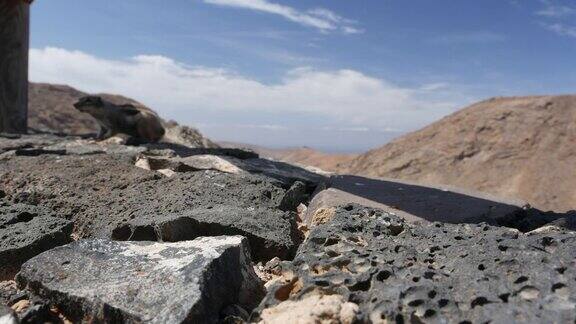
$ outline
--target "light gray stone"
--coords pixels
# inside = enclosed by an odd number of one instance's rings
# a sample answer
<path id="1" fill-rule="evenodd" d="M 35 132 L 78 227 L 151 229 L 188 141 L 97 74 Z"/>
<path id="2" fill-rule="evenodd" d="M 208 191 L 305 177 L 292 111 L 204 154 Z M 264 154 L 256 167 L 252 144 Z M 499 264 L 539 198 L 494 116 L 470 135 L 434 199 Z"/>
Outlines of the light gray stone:
<path id="1" fill-rule="evenodd" d="M 17 317 L 15 316 L 13 311 L 9 308 L 5 306 L 0 305 L 0 324 L 17 324 L 19 323 Z"/>
<path id="2" fill-rule="evenodd" d="M 253 270 L 246 240 L 241 236 L 201 237 L 199 239 L 174 243 L 130 242 L 119 242 L 103 240 L 82 240 L 44 253 L 26 262 L 17 277 L 20 288 L 26 287 L 32 295 L 44 299 L 57 306 L 71 320 L 90 318 L 95 322 L 198 323 L 212 323 L 218 321 L 224 308 L 237 303 L 245 309 L 252 309 L 263 294 L 262 285 Z"/>

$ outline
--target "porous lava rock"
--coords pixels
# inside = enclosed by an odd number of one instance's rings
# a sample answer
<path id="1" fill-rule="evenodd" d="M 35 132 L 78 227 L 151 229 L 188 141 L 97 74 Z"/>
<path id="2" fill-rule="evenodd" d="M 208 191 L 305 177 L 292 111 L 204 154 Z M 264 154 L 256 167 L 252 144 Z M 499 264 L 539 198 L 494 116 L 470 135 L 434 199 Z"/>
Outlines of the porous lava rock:
<path id="1" fill-rule="evenodd" d="M 157 172 L 136 167 L 135 161 L 139 155 L 150 161 L 163 160 L 176 162 L 200 156 L 211 156 L 238 162 L 241 168 L 249 161 L 260 160 L 252 153 L 233 149 L 186 148 L 174 144 L 130 146 L 116 144 L 90 143 L 83 140 L 68 141 L 65 137 L 59 142 L 34 148 L 47 151 L 57 147 L 63 154 L 12 155 L 0 160 L 0 191 L 9 201 L 45 206 L 55 211 L 61 217 L 75 221 L 75 235 L 81 238 L 112 238 L 120 240 L 159 239 L 170 241 L 182 238 L 191 239 L 199 236 L 214 235 L 245 235 L 254 246 L 254 255 L 258 260 L 279 257 L 284 259 L 293 257 L 301 237 L 297 229 L 295 210 L 299 204 L 308 200 L 315 184 L 294 181 L 308 172 L 300 170 L 290 177 L 286 170 L 299 170 L 283 166 L 273 167 L 273 161 L 261 172 L 253 168 L 232 174 L 211 170 L 197 170 L 193 168 L 175 173 L 169 179 Z M 164 232 L 157 235 L 140 235 L 154 228 L 173 227 L 174 223 L 182 224 L 183 218 L 189 232 L 171 236 Z M 96 151 L 92 154 L 80 154 L 83 148 L 89 149 L 95 145 L 102 148 L 101 152 Z M 282 177 L 268 173 L 270 169 L 281 170 Z"/>
<path id="2" fill-rule="evenodd" d="M 512 322 L 535 323 L 573 322 L 576 317 L 576 285 L 575 281 L 576 233 L 565 231 L 546 233 L 523 234 L 517 230 L 480 224 L 457 224 L 431 223 L 423 225 L 410 224 L 398 217 L 383 211 L 354 205 L 349 205 L 338 209 L 330 220 L 316 225 L 300 248 L 294 262 L 283 262 L 283 271 L 289 280 L 273 285 L 260 307 L 260 314 L 267 314 L 262 310 L 305 299 L 312 295 L 339 295 L 345 301 L 359 305 L 356 320 L 362 322 L 385 323 L 422 322 L 445 323 L 507 323 Z"/>
<path id="3" fill-rule="evenodd" d="M 67 220 L 55 217 L 51 211 L 45 208 L 20 204 L 0 203 L 0 281 L 13 279 L 14 275 L 19 271 L 21 264 L 35 256 L 54 247 L 66 244 L 70 242 L 73 228 L 73 223 Z"/>
<path id="4" fill-rule="evenodd" d="M 236 305 L 250 311 L 264 294 L 261 283 L 254 273 L 246 240 L 240 236 L 201 237 L 196 240 L 174 243 L 138 242 L 119 242 L 103 240 L 82 240 L 46 252 L 26 262 L 17 277 L 19 287 L 28 289 L 34 297 L 46 300 L 73 321 L 108 322 L 185 323 L 213 323 L 220 320 L 222 310 L 231 305 Z"/>

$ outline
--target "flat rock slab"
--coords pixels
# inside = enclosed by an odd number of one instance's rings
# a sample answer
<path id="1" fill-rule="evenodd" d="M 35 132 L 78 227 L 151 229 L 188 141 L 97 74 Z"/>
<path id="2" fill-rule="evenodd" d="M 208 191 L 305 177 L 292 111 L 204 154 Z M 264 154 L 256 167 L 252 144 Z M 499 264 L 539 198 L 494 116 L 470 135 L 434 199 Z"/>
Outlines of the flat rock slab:
<path id="1" fill-rule="evenodd" d="M 322 175 L 297 166 L 282 162 L 259 158 L 257 159 L 249 159 L 243 160 L 241 168 L 247 172 L 256 173 L 260 173 L 283 182 L 284 183 L 289 185 L 297 181 L 303 182 L 310 187 L 315 187 L 326 180 L 325 176 Z"/>
<path id="2" fill-rule="evenodd" d="M 236 304 L 250 310 L 262 296 L 262 286 L 251 265 L 250 256 L 245 239 L 238 236 L 199 238 L 195 240 L 176 243 L 120 242 L 101 240 L 82 240 L 44 253 L 26 262 L 16 280 L 21 288 L 25 287 L 35 296 L 46 300 L 55 305 L 74 321 L 148 323 L 214 323 L 220 319 L 220 313 L 225 307 Z"/>
<path id="3" fill-rule="evenodd" d="M 7 151 L 24 149 L 37 148 L 57 143 L 63 140 L 63 138 L 55 135 L 20 135 L 0 134 L 0 153 L 7 152 Z"/>
<path id="4" fill-rule="evenodd" d="M 44 155 L 32 157 L 28 156 L 16 156 L 4 161 L 0 161 L 0 191 L 4 192 L 7 199 L 16 202 L 45 206 L 57 212 L 60 217 L 76 220 L 87 213 L 93 213 L 89 218 L 94 219 L 94 206 L 98 206 L 98 202 L 106 200 L 110 202 L 118 198 L 112 193 L 135 183 L 143 183 L 162 178 L 160 175 L 134 167 L 132 160 L 120 155 L 96 154 L 98 155 L 74 155 L 68 156 Z"/>
<path id="5" fill-rule="evenodd" d="M 236 157 L 219 154 L 212 155 L 208 154 L 200 154 L 183 157 L 158 157 L 143 155 L 138 158 L 136 162 L 136 166 L 150 170 L 163 170 L 168 169 L 177 172 L 189 172 L 203 170 L 214 170 L 226 173 L 237 174 L 246 173 L 261 174 L 281 182 L 287 187 L 297 181 L 301 182 L 312 188 L 325 181 L 325 176 L 300 167 L 281 162 L 257 158 L 253 158 L 241 159 Z"/>
<path id="6" fill-rule="evenodd" d="M 301 245 L 293 262 L 283 264 L 285 274 L 291 274 L 292 279 L 272 287 L 260 309 L 287 309 L 281 304 L 299 302 L 316 295 L 340 295 L 344 301 L 358 305 L 356 319 L 360 322 L 389 323 L 425 322 L 442 323 L 572 323 L 576 318 L 576 233 L 568 231 L 543 234 L 523 234 L 517 230 L 480 224 L 459 224 L 430 223 L 421 225 L 407 223 L 404 219 L 386 212 L 357 205 L 351 205 L 338 209 L 330 220 L 313 228 L 305 242 Z"/>
<path id="7" fill-rule="evenodd" d="M 228 173 L 239 174 L 244 171 L 235 165 L 240 163 L 236 158 L 228 157 L 224 158 L 216 155 L 195 155 L 183 158 L 177 157 L 161 157 L 159 158 L 143 156 L 137 159 L 135 165 L 141 168 L 149 170 L 171 170 L 175 172 L 187 172 L 205 170 L 213 170 Z"/>
<path id="8" fill-rule="evenodd" d="M 459 190 L 454 188 L 432 187 L 396 180 L 373 179 L 354 176 L 331 176 L 325 185 L 326 189 L 317 193 L 310 204 L 304 220 L 310 225 L 315 215 L 320 209 L 331 208 L 353 203 L 369 207 L 378 208 L 395 214 L 410 222 L 432 222 L 437 221 L 449 223 L 470 223 L 489 222 L 494 223 L 501 219 L 513 217 L 517 214 L 522 213 L 524 203 L 519 201 L 505 201 L 485 194 Z"/>
<path id="9" fill-rule="evenodd" d="M 293 256 L 299 242 L 294 210 L 287 210 L 299 203 L 298 199 L 309 199 L 303 194 L 297 195 L 298 191 L 284 183 L 261 174 L 230 174 L 214 171 L 204 171 L 180 173 L 168 178 L 157 173 L 136 167 L 133 162 L 122 156 L 100 154 L 83 156 L 61 156 L 45 155 L 34 157 L 15 157 L 0 163 L 0 191 L 4 191 L 7 199 L 46 206 L 58 212 L 60 216 L 72 219 L 75 223 L 76 234 L 83 238 L 99 238 L 134 239 L 138 238 L 121 230 L 133 225 L 148 227 L 167 222 L 165 215 L 175 220 L 181 216 L 190 218 L 189 211 L 202 225 L 191 229 L 186 238 L 191 239 L 199 236 L 220 235 L 246 235 L 254 246 L 254 254 L 258 260 L 276 256 L 287 258 Z M 209 210 L 219 207 L 226 207 L 221 215 Z"/>
<path id="10" fill-rule="evenodd" d="M 20 204 L 8 205 L 4 205 L 0 204 L 0 281 L 13 279 L 23 263 L 33 257 L 52 248 L 69 243 L 71 240 L 70 236 L 73 229 L 73 223 L 67 220 L 54 217 L 52 212 L 44 208 Z"/>
<path id="11" fill-rule="evenodd" d="M 277 257 L 284 259 L 293 258 L 300 241 L 297 234 L 294 215 L 277 210 L 254 208 L 241 208 L 233 206 L 219 205 L 212 208 L 199 208 L 169 215 L 147 216 L 140 217 L 119 226 L 113 230 L 112 238 L 116 240 L 134 240 L 174 242 L 189 240 L 202 236 L 239 235 L 247 237 L 251 248 L 253 258 L 258 261 L 267 260 Z"/>

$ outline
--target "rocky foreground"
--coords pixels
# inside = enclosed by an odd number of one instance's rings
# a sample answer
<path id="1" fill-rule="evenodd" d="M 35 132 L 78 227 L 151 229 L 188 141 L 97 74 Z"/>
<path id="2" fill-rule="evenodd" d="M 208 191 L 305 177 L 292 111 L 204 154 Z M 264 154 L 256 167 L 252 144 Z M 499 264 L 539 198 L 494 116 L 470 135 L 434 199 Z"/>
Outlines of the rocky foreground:
<path id="1" fill-rule="evenodd" d="M 39 134 L 18 136 L 0 135 L 0 323 L 126 322 L 131 323 L 244 323 L 490 323 L 559 323 L 576 321 L 576 239 L 574 215 L 545 213 L 518 202 L 447 188 L 425 187 L 417 184 L 324 174 L 261 158 L 256 154 L 236 149 L 192 147 L 176 143 L 129 146 L 113 140 L 100 142 L 78 137 Z"/>

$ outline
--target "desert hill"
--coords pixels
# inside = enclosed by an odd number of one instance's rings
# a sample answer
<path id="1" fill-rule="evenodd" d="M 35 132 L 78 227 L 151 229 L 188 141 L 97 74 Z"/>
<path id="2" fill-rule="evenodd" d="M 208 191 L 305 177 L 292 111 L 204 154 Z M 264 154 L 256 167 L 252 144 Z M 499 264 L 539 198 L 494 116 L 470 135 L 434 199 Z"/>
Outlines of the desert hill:
<path id="1" fill-rule="evenodd" d="M 98 130 L 98 125 L 92 117 L 86 114 L 81 114 L 73 107 L 73 103 L 86 94 L 71 87 L 63 85 L 56 85 L 41 83 L 30 83 L 29 90 L 29 127 L 33 129 L 44 131 L 52 131 L 70 134 L 77 134 L 96 133 Z"/>
<path id="2" fill-rule="evenodd" d="M 224 147 L 247 149 L 258 153 L 260 156 L 289 163 L 315 167 L 327 171 L 335 172 L 344 167 L 358 156 L 355 154 L 332 154 L 319 151 L 309 147 L 301 147 L 281 149 L 273 149 L 255 145 L 231 142 L 220 142 L 219 144 Z"/>
<path id="3" fill-rule="evenodd" d="M 505 197 L 522 199 L 541 209 L 560 211 L 576 209 L 576 96 L 535 96 L 531 97 L 496 98 L 478 103 L 451 115 L 418 131 L 399 138 L 384 146 L 361 155 L 339 171 L 368 176 L 396 178 L 436 184 L 450 185 L 477 190 Z"/>
<path id="4" fill-rule="evenodd" d="M 99 127 L 95 120 L 87 114 L 81 113 L 76 110 L 73 105 L 79 98 L 88 95 L 88 94 L 66 85 L 59 85 L 43 83 L 30 83 L 29 90 L 29 127 L 34 130 L 45 132 L 51 132 L 72 135 L 81 135 L 98 132 Z M 164 121 L 164 125 L 167 131 L 165 138 L 166 141 L 190 146 L 203 147 L 217 147 L 217 145 L 205 137 L 197 130 L 193 128 L 180 125 L 173 121 Z M 119 95 L 102 93 L 97 95 L 103 97 L 104 99 L 117 104 L 124 104 L 129 103 L 150 109 L 141 103 L 129 98 Z"/>

